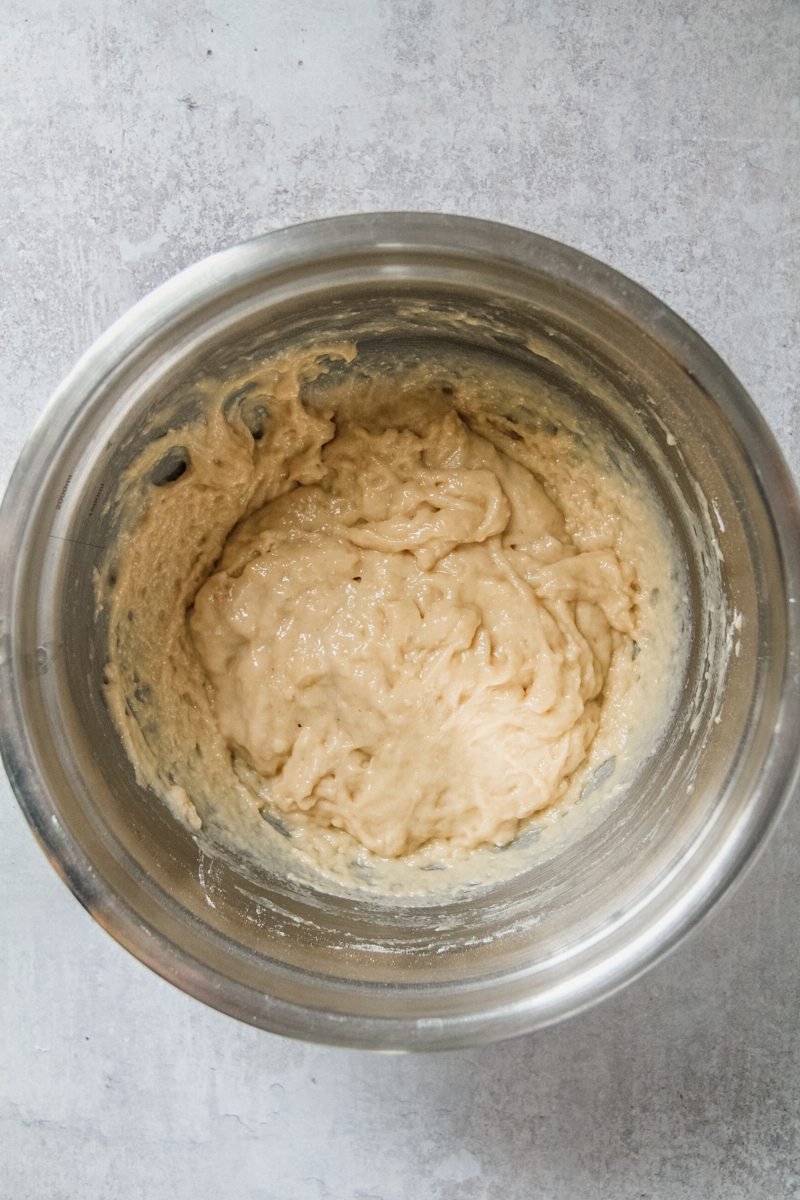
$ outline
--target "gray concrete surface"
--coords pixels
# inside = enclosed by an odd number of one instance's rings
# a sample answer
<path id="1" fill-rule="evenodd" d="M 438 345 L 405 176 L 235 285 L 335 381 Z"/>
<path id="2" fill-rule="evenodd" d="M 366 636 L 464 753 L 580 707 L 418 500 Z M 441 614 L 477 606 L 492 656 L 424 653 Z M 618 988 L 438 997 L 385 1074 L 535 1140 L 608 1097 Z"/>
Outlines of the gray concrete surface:
<path id="1" fill-rule="evenodd" d="M 511 0 L 330 0 L 314 4 L 259 0 L 4 0 L 0 41 L 0 455 L 1 485 L 52 387 L 96 334 L 150 287 L 205 253 L 273 226 L 341 211 L 390 208 L 440 209 L 504 219 L 561 238 L 611 262 L 665 298 L 720 350 L 765 410 L 796 472 L 800 469 L 798 374 L 800 203 L 800 9 L 788 0 L 683 2 L 632 0 L 537 4 Z M 758 864 L 732 898 L 668 961 L 614 999 L 561 1027 L 498 1047 L 419 1058 L 382 1057 L 302 1046 L 240 1026 L 171 989 L 119 949 L 74 902 L 40 855 L 3 781 L 0 801 L 0 1195 L 11 1200 L 133 1200 L 339 1200 L 495 1198 L 506 1200 L 746 1200 L 800 1196 L 800 809 L 795 805 Z"/>

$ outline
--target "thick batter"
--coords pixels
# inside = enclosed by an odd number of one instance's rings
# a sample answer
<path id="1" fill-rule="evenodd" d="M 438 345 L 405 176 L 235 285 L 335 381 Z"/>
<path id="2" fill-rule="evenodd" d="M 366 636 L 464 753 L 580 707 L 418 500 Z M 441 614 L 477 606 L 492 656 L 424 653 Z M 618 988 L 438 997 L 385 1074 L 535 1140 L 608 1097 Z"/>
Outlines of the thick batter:
<path id="1" fill-rule="evenodd" d="M 139 497 L 103 591 L 111 611 L 107 697 L 138 772 L 195 830 L 208 824 L 218 840 L 246 827 L 254 811 L 301 846 L 319 868 L 343 847 L 388 859 L 424 852 L 415 860 L 441 863 L 475 848 L 508 844 L 527 819 L 568 795 L 599 743 L 602 763 L 629 744 L 636 705 L 642 702 L 641 661 L 660 671 L 675 647 L 666 604 L 654 621 L 652 609 L 666 576 L 646 548 L 661 533 L 653 507 L 568 423 L 535 420 L 527 432 L 505 416 L 491 387 L 467 376 L 454 385 L 426 367 L 380 378 L 349 372 L 326 382 L 330 362 L 354 358 L 354 347 L 327 347 L 246 371 L 221 397 L 216 380 L 203 384 L 206 408 L 200 420 L 151 446 L 129 475 L 126 498 Z"/>

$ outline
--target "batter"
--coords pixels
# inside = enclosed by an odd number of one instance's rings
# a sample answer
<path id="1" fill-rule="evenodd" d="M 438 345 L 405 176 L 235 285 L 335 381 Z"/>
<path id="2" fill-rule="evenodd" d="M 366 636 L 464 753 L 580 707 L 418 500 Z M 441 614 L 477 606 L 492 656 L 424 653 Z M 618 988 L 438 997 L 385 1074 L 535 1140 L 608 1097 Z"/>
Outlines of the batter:
<path id="1" fill-rule="evenodd" d="M 158 791 L 181 820 L 219 840 L 252 845 L 251 826 L 293 841 L 320 871 L 350 856 L 442 865 L 472 850 L 511 843 L 529 818 L 574 793 L 577 781 L 628 746 L 643 698 L 642 662 L 660 672 L 675 650 L 676 627 L 666 603 L 654 614 L 669 573 L 651 546 L 665 541 L 654 504 L 569 422 L 508 420 L 495 385 L 466 375 L 454 383 L 429 366 L 383 376 L 330 369 L 356 357 L 352 346 L 328 346 L 254 367 L 221 391 L 217 379 L 199 384 L 205 402 L 200 420 L 152 444 L 128 475 L 122 494 L 134 512 L 102 587 L 111 625 L 106 696 L 141 780 Z M 662 682 L 659 712 L 671 698 Z"/>

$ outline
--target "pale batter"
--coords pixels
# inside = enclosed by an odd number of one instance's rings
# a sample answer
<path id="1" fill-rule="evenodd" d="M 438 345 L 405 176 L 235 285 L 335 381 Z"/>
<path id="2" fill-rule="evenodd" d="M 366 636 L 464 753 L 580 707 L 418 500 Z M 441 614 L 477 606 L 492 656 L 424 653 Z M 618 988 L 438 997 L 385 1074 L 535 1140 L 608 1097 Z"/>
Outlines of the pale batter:
<path id="1" fill-rule="evenodd" d="M 643 697 L 641 662 L 659 672 L 675 651 L 676 627 L 665 602 L 656 620 L 652 609 L 670 574 L 652 546 L 663 534 L 655 507 L 567 422 L 534 422 L 528 431 L 504 417 L 496 388 L 466 376 L 455 386 L 425 367 L 384 378 L 348 373 L 324 387 L 329 363 L 355 357 L 346 345 L 282 358 L 244 373 L 221 397 L 217 380 L 203 383 L 206 411 L 200 420 L 150 447 L 126 480 L 126 502 L 138 509 L 102 589 L 111 610 L 107 697 L 139 774 L 195 830 L 210 824 L 212 837 L 246 846 L 253 812 L 293 839 L 321 870 L 361 847 L 385 860 L 419 853 L 411 862 L 444 863 L 477 847 L 506 845 L 530 817 L 569 795 L 578 777 L 625 751 Z M 157 470 L 179 446 L 183 471 L 165 483 Z"/>

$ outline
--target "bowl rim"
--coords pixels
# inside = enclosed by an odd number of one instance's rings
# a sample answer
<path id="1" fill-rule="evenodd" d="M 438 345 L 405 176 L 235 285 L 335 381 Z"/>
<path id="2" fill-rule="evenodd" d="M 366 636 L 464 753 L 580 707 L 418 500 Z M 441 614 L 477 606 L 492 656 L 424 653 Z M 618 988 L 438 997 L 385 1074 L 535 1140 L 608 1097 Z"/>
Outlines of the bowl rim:
<path id="1" fill-rule="evenodd" d="M 653 294 L 604 263 L 562 243 L 516 227 L 475 218 L 423 212 L 380 212 L 331 217 L 275 230 L 210 255 L 167 280 L 128 310 L 84 353 L 55 392 L 35 426 L 11 476 L 0 509 L 0 665 L 0 753 L 18 803 L 51 864 L 83 906 L 126 949 L 162 977 L 214 1008 L 271 1031 L 322 1043 L 388 1049 L 428 1049 L 472 1045 L 521 1034 L 579 1012 L 626 985 L 671 951 L 710 911 L 751 863 L 800 780 L 796 731 L 800 724 L 800 502 L 792 475 L 763 416 L 735 376 L 702 337 Z M 84 400 L 113 368 L 150 337 L 233 288 L 271 272 L 313 265 L 323 253 L 335 259 L 358 251 L 435 252 L 486 259 L 541 274 L 586 293 L 633 322 L 670 354 L 695 383 L 715 397 L 745 448 L 772 526 L 785 585 L 787 643 L 778 718 L 761 774 L 740 820 L 703 863 L 693 862 L 691 876 L 661 909 L 659 920 L 578 977 L 580 986 L 554 988 L 535 1004 L 525 998 L 473 1013 L 422 1019 L 338 1014 L 276 999 L 202 963 L 148 924 L 95 873 L 87 853 L 60 820 L 26 729 L 16 676 L 12 633 L 16 587 L 24 558 L 15 551 L 24 541 L 31 489 Z"/>

